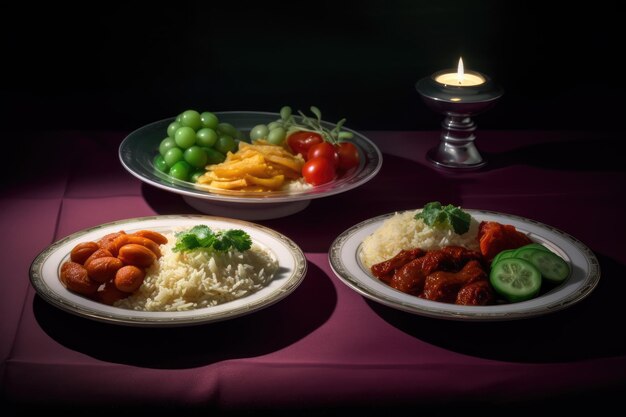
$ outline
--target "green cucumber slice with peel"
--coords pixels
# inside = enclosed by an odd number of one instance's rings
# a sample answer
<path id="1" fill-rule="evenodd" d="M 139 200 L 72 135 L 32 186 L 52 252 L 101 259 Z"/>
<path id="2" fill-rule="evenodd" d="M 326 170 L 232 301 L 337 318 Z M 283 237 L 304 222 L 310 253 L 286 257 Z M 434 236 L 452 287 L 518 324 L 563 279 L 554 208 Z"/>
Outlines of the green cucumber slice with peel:
<path id="1" fill-rule="evenodd" d="M 518 258 L 504 258 L 492 265 L 490 276 L 490 281 L 495 291 L 510 302 L 519 302 L 528 300 L 536 296 L 540 291 L 542 279 L 542 274 L 531 262 Z"/>
<path id="2" fill-rule="evenodd" d="M 551 252 L 547 251 L 537 250 L 530 254 L 530 262 L 537 267 L 543 277 L 547 280 L 554 283 L 560 283 L 567 279 L 570 274 L 570 268 L 568 263 L 559 256 Z"/>

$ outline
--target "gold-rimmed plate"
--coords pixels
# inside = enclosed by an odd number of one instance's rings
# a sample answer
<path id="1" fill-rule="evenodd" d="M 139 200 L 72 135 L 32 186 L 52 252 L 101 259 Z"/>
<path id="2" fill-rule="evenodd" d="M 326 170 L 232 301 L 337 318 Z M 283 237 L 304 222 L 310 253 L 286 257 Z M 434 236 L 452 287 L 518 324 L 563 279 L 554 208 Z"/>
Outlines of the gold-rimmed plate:
<path id="1" fill-rule="evenodd" d="M 70 313 L 86 318 L 104 322 L 131 326 L 150 327 L 166 327 L 195 325 L 226 320 L 253 313 L 272 305 L 291 294 L 301 283 L 306 273 L 307 265 L 303 252 L 291 239 L 269 228 L 242 220 L 199 215 L 168 215 L 137 218 L 117 221 L 81 230 L 54 243 L 41 252 L 33 261 L 30 268 L 30 280 L 38 295 L 51 304 Z M 185 311 L 163 312 L 138 311 L 106 305 L 74 293 L 66 289 L 59 279 L 59 272 L 62 264 L 69 259 L 71 250 L 79 243 L 89 241 L 96 241 L 105 235 L 123 230 L 129 233 L 140 230 L 152 230 L 162 233 L 166 233 L 183 228 L 189 228 L 201 224 L 206 225 L 215 230 L 221 230 L 234 228 L 243 230 L 249 234 L 253 242 L 266 249 L 277 260 L 279 268 L 267 286 L 250 295 L 214 306 Z"/>
<path id="2" fill-rule="evenodd" d="M 418 315 L 451 320 L 491 321 L 522 319 L 543 315 L 564 309 L 581 301 L 591 293 L 600 279 L 600 268 L 597 258 L 589 248 L 580 241 L 566 233 L 555 228 L 536 221 L 513 215 L 489 211 L 463 209 L 478 221 L 492 221 L 512 225 L 518 230 L 526 234 L 534 241 L 542 244 L 565 259 L 571 265 L 571 274 L 564 283 L 533 299 L 523 302 L 482 306 L 467 306 L 431 301 L 398 291 L 374 277 L 361 260 L 362 241 L 379 228 L 383 222 L 396 213 L 390 213 L 361 222 L 345 231 L 335 239 L 329 250 L 329 260 L 331 267 L 338 278 L 348 286 L 365 297 L 390 307 Z"/>

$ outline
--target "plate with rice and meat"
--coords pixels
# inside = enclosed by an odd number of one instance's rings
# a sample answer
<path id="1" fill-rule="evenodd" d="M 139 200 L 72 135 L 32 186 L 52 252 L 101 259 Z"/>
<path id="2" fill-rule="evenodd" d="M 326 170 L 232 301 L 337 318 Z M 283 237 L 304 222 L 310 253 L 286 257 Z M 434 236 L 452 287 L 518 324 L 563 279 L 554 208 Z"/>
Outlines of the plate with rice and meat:
<path id="1" fill-rule="evenodd" d="M 307 267 L 303 251 L 289 238 L 267 227 L 241 220 L 199 215 L 167 215 L 120 220 L 76 232 L 52 244 L 35 258 L 30 269 L 31 284 L 42 298 L 53 305 L 72 314 L 99 321 L 130 326 L 153 327 L 167 327 L 195 325 L 230 319 L 248 314 L 270 306 L 291 294 L 303 280 Z"/>
<path id="2" fill-rule="evenodd" d="M 363 221 L 346 230 L 335 239 L 329 250 L 329 260 L 332 270 L 343 283 L 363 296 L 384 305 L 418 315 L 452 320 L 487 321 L 513 320 L 538 316 L 564 309 L 582 300 L 592 292 L 600 279 L 600 268 L 597 258 L 587 246 L 572 236 L 551 226 L 526 218 L 492 211 L 463 209 L 449 205 L 444 207 L 437 202 L 428 204 L 421 209 L 389 213 Z M 456 225 L 464 230 L 455 230 Z"/>

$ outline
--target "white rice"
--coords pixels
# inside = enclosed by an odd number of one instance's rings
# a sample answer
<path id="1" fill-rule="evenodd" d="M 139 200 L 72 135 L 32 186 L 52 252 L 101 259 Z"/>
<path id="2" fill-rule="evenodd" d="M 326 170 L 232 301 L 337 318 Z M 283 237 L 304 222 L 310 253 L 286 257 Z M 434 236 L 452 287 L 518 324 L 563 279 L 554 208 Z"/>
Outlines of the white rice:
<path id="1" fill-rule="evenodd" d="M 298 192 L 307 190 L 313 187 L 313 186 L 309 184 L 302 178 L 303 177 L 294 180 L 286 181 L 282 188 L 284 191 L 293 192 Z"/>
<path id="2" fill-rule="evenodd" d="M 477 239 L 479 223 L 472 217 L 469 231 L 461 235 L 454 233 L 452 230 L 428 227 L 421 219 L 414 219 L 415 214 L 421 212 L 420 208 L 419 210 L 400 212 L 385 220 L 380 227 L 367 237 L 363 241 L 360 253 L 361 260 L 368 269 L 375 264 L 390 259 L 402 250 L 417 248 L 425 250 L 436 250 L 449 245 L 460 246 L 474 250 L 479 250 L 479 244 Z"/>
<path id="3" fill-rule="evenodd" d="M 220 252 L 204 249 L 181 252 L 172 252 L 176 239 L 175 234 L 167 234 L 168 243 L 160 246 L 163 256 L 146 269 L 146 276 L 142 285 L 134 294 L 127 298 L 116 302 L 114 306 L 141 311 L 181 311 L 213 306 L 247 296 L 265 287 L 272 279 L 278 268 L 278 263 L 271 252 L 254 243 L 249 251 L 241 252 L 236 251 Z"/>

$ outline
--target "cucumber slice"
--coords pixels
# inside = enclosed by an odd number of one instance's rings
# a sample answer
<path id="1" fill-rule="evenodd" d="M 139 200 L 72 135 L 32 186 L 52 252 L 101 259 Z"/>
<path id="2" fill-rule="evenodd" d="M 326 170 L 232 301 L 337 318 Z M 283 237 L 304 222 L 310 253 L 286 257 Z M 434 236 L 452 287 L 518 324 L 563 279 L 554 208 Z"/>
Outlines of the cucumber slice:
<path id="1" fill-rule="evenodd" d="M 500 260 L 492 266 L 490 274 L 490 281 L 495 291 L 510 302 L 518 302 L 528 300 L 536 296 L 541 288 L 542 275 L 536 267 L 531 263 L 523 259 L 517 258 L 506 258 Z"/>
<path id="2" fill-rule="evenodd" d="M 570 268 L 567 262 L 553 252 L 538 250 L 531 254 L 530 262 L 537 267 L 544 278 L 549 281 L 556 283 L 562 283 L 570 274 Z"/>
<path id="3" fill-rule="evenodd" d="M 531 243 L 518 248 L 518 250 L 532 248 L 538 249 L 546 251 L 551 251 L 548 248 L 538 243 Z"/>
<path id="4" fill-rule="evenodd" d="M 509 250 L 504 250 L 498 253 L 493 259 L 491 263 L 491 265 L 495 265 L 499 260 L 504 259 L 511 257 L 515 254 L 516 250 L 517 249 L 507 249 Z"/>
<path id="5" fill-rule="evenodd" d="M 538 251 L 544 251 L 533 247 L 529 247 L 525 246 L 524 247 L 517 248 L 512 256 L 512 257 L 519 258 L 526 260 L 532 263 L 531 258 L 532 254 Z"/>

